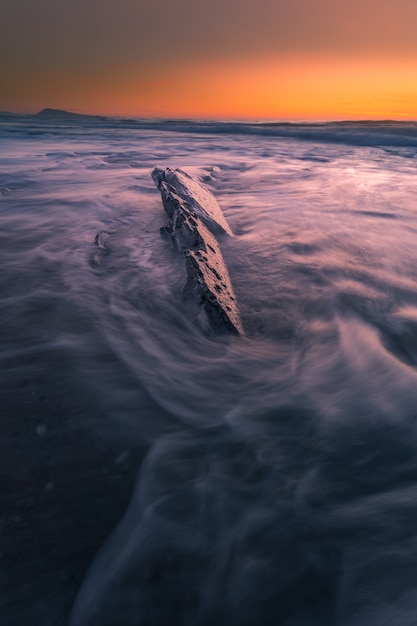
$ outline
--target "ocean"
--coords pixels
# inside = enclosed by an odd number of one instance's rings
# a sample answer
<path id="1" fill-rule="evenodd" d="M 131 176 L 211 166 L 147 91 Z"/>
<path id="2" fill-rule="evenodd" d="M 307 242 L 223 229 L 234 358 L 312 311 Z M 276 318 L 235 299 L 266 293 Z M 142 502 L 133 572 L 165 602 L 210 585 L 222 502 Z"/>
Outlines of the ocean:
<path id="1" fill-rule="evenodd" d="M 300 124 L 3 118 L 0 124 L 0 308 L 3 430 L 1 473 L 6 496 L 0 526 L 3 530 L 4 584 L 0 604 L 5 625 L 138 626 L 415 626 L 417 612 L 417 124 L 386 122 Z M 168 221 L 150 174 L 154 167 L 180 168 L 196 177 L 213 192 L 235 236 L 219 241 L 236 296 L 245 335 L 206 335 L 196 326 L 183 301 L 184 261 L 158 230 Z"/>

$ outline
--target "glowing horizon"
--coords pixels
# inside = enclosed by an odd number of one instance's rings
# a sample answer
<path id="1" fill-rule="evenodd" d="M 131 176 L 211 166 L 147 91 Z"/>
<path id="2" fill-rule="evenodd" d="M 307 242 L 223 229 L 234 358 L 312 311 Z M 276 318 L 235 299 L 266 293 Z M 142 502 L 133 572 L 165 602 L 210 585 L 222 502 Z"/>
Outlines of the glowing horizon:
<path id="1" fill-rule="evenodd" d="M 351 0 L 350 5 L 337 5 L 329 0 L 258 0 L 255 7 L 250 0 L 212 0 L 210 4 L 197 0 L 177 0 L 175 7 L 166 0 L 142 0 L 137 4 L 131 0 L 75 0 L 58 8 L 51 0 L 40 0 L 37 8 L 27 0 L 21 0 L 18 7 L 13 0 L 5 0 L 5 11 L 10 28 L 0 42 L 0 65 L 3 75 L 0 110 L 27 113 L 50 107 L 82 113 L 133 117 L 207 119 L 244 119 L 294 121 L 380 119 L 417 120 L 417 39 L 413 33 L 417 17 L 417 4 L 412 0 Z"/>

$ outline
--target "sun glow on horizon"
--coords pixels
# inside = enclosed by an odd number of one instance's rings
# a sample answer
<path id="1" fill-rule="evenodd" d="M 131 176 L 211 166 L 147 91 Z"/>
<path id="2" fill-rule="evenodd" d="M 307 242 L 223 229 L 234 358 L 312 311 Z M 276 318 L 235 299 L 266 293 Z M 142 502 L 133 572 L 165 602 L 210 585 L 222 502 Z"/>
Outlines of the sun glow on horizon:
<path id="1" fill-rule="evenodd" d="M 164 66 L 155 65 L 152 72 L 144 72 L 133 63 L 115 80 L 98 75 L 95 81 L 86 81 L 80 76 L 68 77 L 60 83 L 49 81 L 42 90 L 42 98 L 32 103 L 33 110 L 49 107 L 69 109 L 83 113 L 159 118 L 291 120 L 384 119 L 417 120 L 417 60 L 400 58 L 337 58 L 302 56 L 275 58 L 239 59 L 223 62 L 185 63 L 171 72 Z"/>
<path id="2" fill-rule="evenodd" d="M 163 78 L 152 82 L 145 93 L 136 96 L 141 103 L 139 114 L 165 116 L 248 119 L 387 119 L 417 119 L 417 61 L 384 59 L 348 59 L 300 58 L 274 59 L 268 58 L 232 63 L 198 65 L 185 67 L 175 78 L 175 83 Z M 135 99 L 125 101 L 127 109 L 134 113 Z"/>
<path id="3" fill-rule="evenodd" d="M 2 0 L 2 20 L 7 25 L 0 40 L 0 66 L 1 70 L 0 111 L 33 112 L 50 107 L 86 113 L 135 117 L 284 120 L 391 119 L 402 120 L 417 119 L 417 40 L 415 34 L 417 4 L 415 0 L 352 0 L 345 2 L 330 0 L 191 0 L 78 0 L 58 3 L 51 0 Z"/>

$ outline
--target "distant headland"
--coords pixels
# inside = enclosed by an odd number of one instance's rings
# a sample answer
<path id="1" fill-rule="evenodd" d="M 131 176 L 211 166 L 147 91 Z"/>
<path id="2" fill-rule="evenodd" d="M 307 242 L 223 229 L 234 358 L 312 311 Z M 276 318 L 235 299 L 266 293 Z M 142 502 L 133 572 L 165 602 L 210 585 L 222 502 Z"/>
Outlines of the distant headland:
<path id="1" fill-rule="evenodd" d="M 77 113 L 65 110 L 50 108 L 45 108 L 34 114 L 25 114 L 6 111 L 0 111 L 0 119 L 7 120 L 13 119 L 20 120 L 32 120 L 50 122 L 83 121 L 87 122 L 96 121 L 108 122 L 111 118 L 99 115 L 92 115 Z"/>
<path id="2" fill-rule="evenodd" d="M 49 108 L 45 108 L 31 117 L 43 120 L 87 120 L 106 120 L 107 118 L 103 116 L 91 115 L 76 113 L 58 109 Z"/>

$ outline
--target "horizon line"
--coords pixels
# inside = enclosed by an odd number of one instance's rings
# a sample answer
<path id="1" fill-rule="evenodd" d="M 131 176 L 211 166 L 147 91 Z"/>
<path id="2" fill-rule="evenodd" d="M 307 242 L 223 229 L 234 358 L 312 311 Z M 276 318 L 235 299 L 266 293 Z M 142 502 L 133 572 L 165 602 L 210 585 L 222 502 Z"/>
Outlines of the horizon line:
<path id="1" fill-rule="evenodd" d="M 401 118 L 389 117 L 364 117 L 316 118 L 284 118 L 262 117 L 232 117 L 227 116 L 223 117 L 166 116 L 136 115 L 125 115 L 106 113 L 86 113 L 72 110 L 49 107 L 46 107 L 35 112 L 19 112 L 11 110 L 0 111 L 0 116 L 33 117 L 38 117 L 40 114 L 49 112 L 54 113 L 72 115 L 76 117 L 84 117 L 105 118 L 131 121 L 168 122 L 220 123 L 229 123 L 290 124 L 310 124 L 333 123 L 417 123 L 417 118 L 409 118 L 405 116 Z"/>

